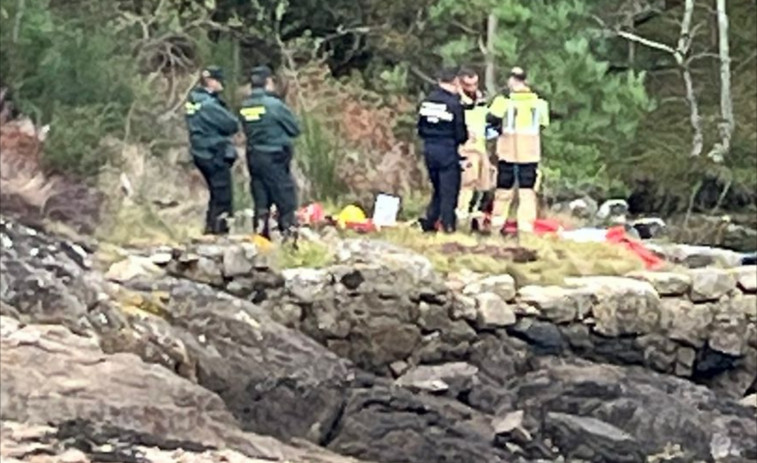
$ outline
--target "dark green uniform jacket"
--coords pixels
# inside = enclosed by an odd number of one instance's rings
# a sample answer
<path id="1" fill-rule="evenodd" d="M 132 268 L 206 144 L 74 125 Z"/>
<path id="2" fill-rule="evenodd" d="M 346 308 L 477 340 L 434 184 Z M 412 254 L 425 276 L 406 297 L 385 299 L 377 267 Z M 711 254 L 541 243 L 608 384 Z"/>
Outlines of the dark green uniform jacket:
<path id="1" fill-rule="evenodd" d="M 210 92 L 204 88 L 198 87 L 191 92 L 185 107 L 185 112 L 189 135 L 192 156 L 202 159 L 210 159 L 216 156 L 231 156 L 232 143 L 230 138 L 238 131 L 238 120 L 232 112 L 228 110 L 225 103 L 215 94 Z"/>
<path id="2" fill-rule="evenodd" d="M 243 102 L 240 112 L 247 139 L 247 152 L 266 153 L 279 152 L 292 146 L 292 139 L 300 135 L 300 129 L 298 123 L 291 111 L 280 98 L 261 89 L 254 89 L 249 98 Z"/>

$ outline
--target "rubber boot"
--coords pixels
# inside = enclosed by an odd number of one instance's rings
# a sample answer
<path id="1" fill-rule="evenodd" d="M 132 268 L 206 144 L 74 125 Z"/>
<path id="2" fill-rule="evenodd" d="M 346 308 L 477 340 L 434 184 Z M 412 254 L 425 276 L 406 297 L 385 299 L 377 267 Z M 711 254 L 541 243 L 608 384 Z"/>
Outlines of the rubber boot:
<path id="1" fill-rule="evenodd" d="M 511 189 L 507 190 L 503 189 L 498 189 L 495 191 L 492 211 L 491 224 L 492 229 L 503 229 L 510 213 L 510 210 L 514 195 L 514 191 Z"/>

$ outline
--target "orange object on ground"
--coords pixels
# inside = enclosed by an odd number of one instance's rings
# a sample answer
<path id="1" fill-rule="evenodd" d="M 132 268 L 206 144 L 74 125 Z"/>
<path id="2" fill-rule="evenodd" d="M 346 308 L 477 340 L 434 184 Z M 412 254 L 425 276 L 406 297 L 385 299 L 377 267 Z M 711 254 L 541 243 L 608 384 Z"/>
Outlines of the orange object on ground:
<path id="1" fill-rule="evenodd" d="M 644 247 L 642 243 L 629 237 L 623 226 L 609 228 L 606 235 L 607 241 L 608 242 L 622 245 L 637 255 L 644 263 L 646 268 L 652 270 L 659 269 L 664 264 L 664 260 Z"/>

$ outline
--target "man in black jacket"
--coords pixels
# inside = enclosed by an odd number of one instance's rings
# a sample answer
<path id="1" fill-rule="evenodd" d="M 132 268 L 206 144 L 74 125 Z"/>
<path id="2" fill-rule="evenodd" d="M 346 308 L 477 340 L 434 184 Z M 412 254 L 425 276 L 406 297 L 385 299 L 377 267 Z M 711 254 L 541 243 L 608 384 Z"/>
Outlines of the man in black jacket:
<path id="1" fill-rule="evenodd" d="M 451 233 L 456 230 L 456 208 L 460 191 L 462 168 L 458 148 L 467 141 L 468 135 L 465 123 L 464 110 L 460 100 L 459 82 L 456 69 L 445 69 L 439 73 L 438 85 L 422 103 L 419 110 L 419 118 L 417 124 L 417 130 L 424 143 L 424 155 L 433 189 L 433 195 L 427 210 L 426 218 L 421 220 L 422 229 L 428 232 L 437 231 L 437 222 L 441 221 L 441 227 L 444 232 Z"/>

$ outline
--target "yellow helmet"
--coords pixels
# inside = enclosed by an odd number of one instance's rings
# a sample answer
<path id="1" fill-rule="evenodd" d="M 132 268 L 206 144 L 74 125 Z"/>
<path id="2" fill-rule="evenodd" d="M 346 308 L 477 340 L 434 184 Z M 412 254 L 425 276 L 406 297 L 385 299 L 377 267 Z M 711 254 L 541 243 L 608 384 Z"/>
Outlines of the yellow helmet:
<path id="1" fill-rule="evenodd" d="M 340 212 L 337 217 L 337 223 L 340 228 L 345 228 L 347 223 L 360 223 L 365 222 L 367 218 L 364 212 L 361 208 L 353 205 L 349 205 Z"/>

